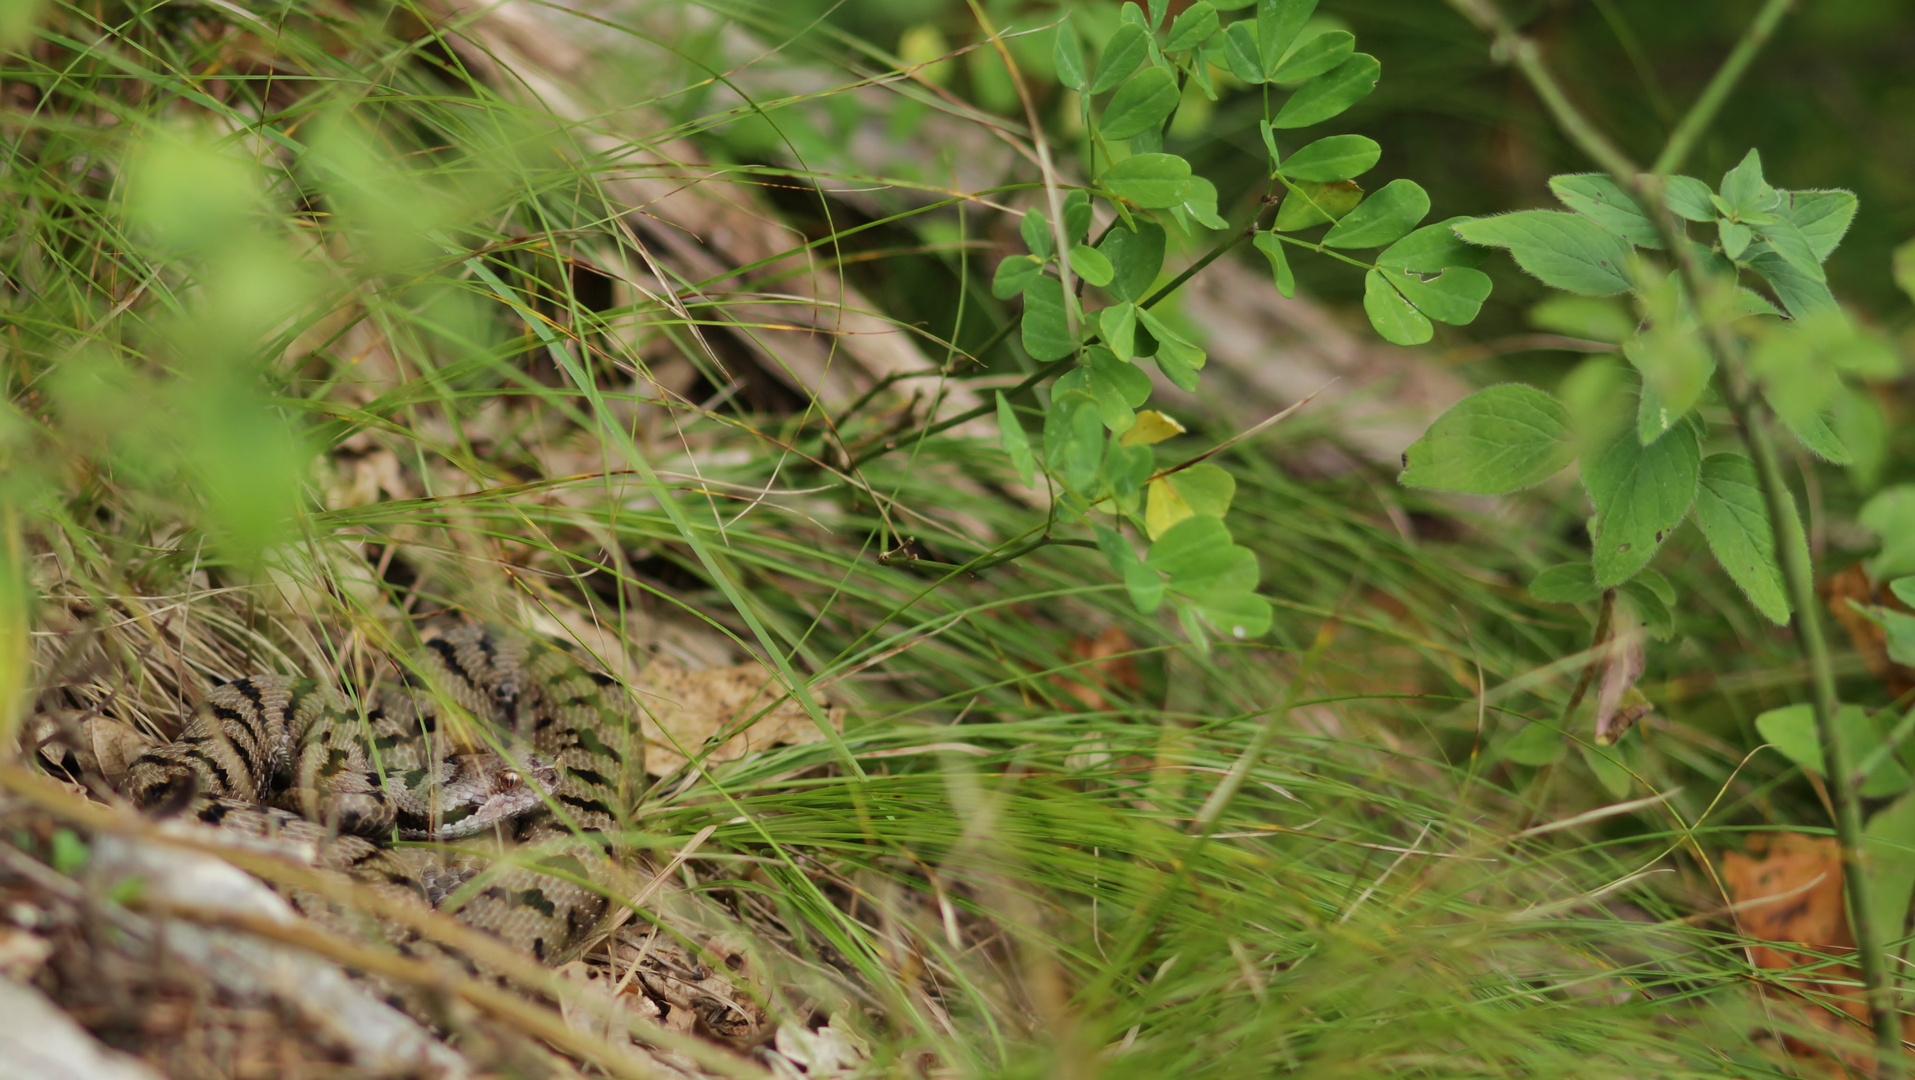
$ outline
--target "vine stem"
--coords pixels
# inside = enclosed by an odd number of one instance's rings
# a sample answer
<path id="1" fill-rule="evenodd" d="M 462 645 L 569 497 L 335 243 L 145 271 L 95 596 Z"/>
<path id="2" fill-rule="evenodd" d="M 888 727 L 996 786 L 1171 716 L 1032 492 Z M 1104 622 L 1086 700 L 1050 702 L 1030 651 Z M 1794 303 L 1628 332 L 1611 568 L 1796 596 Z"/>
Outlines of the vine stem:
<path id="1" fill-rule="evenodd" d="M 1799 525 L 1756 389 L 1745 374 L 1737 338 L 1721 314 L 1732 307 L 1714 302 L 1720 286 L 1702 267 L 1682 227 L 1662 202 L 1663 170 L 1677 167 L 1715 116 L 1791 4 L 1791 0 L 1769 0 L 1741 36 L 1724 63 L 1670 135 L 1651 172 L 1645 173 L 1575 106 L 1548 67 L 1536 42 L 1520 34 L 1491 0 L 1448 0 L 1449 4 L 1491 38 L 1493 56 L 1518 68 L 1571 141 L 1635 197 L 1673 254 L 1701 322 L 1723 391 L 1753 462 L 1770 517 L 1777 553 L 1794 612 L 1797 643 L 1811 674 L 1813 715 L 1835 809 L 1835 822 L 1851 926 L 1877 1052 L 1874 1070 L 1876 1080 L 1901 1080 L 1906 1076 L 1901 1034 L 1876 914 L 1870 909 L 1858 782 L 1848 748 L 1834 722 L 1838 701 L 1834 670 L 1820 615 L 1811 555 L 1798 538 Z"/>

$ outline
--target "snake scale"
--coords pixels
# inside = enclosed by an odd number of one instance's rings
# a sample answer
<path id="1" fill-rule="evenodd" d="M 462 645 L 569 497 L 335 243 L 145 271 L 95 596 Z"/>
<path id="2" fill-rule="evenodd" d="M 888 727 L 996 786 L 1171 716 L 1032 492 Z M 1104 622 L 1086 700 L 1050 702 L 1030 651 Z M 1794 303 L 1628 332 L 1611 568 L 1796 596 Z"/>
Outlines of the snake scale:
<path id="1" fill-rule="evenodd" d="M 467 625 L 431 636 L 403 678 L 378 686 L 363 719 L 317 680 L 250 675 L 215 687 L 174 742 L 153 748 L 134 761 L 122 788 L 140 806 L 252 835 L 280 835 L 317 841 L 323 865 L 378 887 L 409 893 L 547 963 L 562 962 L 582 948 L 606 911 L 606 865 L 643 777 L 643 745 L 635 718 L 615 680 L 593 670 L 567 649 L 517 634 Z M 393 840 L 466 841 L 456 848 L 395 847 Z"/>

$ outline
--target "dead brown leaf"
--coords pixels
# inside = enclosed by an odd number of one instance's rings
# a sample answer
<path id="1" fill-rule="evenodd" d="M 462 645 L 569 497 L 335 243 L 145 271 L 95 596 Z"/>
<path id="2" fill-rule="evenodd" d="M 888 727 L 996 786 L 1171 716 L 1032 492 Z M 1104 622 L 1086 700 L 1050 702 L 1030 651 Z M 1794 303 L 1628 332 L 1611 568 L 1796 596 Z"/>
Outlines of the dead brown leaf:
<path id="1" fill-rule="evenodd" d="M 1071 654 L 1080 661 L 1091 661 L 1052 676 L 1052 682 L 1068 695 L 1082 704 L 1087 710 L 1100 711 L 1113 708 L 1104 691 L 1117 687 L 1135 691 L 1141 684 L 1131 653 L 1136 649 L 1135 643 L 1121 627 L 1112 625 L 1095 636 L 1080 636 L 1071 643 Z"/>
<path id="2" fill-rule="evenodd" d="M 1892 661 L 1888 656 L 1885 629 L 1857 611 L 1853 605 L 1884 606 L 1906 611 L 1907 607 L 1885 589 L 1878 589 L 1870 579 L 1863 565 L 1858 563 L 1828 577 L 1825 587 L 1829 612 L 1846 632 L 1859 656 L 1892 696 L 1900 697 L 1915 689 L 1915 670 Z"/>

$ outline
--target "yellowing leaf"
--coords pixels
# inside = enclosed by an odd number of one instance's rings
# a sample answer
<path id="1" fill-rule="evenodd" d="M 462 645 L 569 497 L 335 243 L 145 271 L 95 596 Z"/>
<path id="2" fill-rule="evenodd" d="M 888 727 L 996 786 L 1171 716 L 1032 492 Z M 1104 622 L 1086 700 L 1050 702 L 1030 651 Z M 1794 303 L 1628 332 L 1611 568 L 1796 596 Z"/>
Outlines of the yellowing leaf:
<path id="1" fill-rule="evenodd" d="M 1128 447 L 1152 445 L 1183 433 L 1187 430 L 1176 420 L 1157 410 L 1144 410 L 1137 413 L 1135 424 L 1122 436 L 1121 445 Z"/>
<path id="2" fill-rule="evenodd" d="M 1193 509 L 1166 479 L 1159 479 L 1149 483 L 1145 520 L 1147 534 L 1154 541 L 1180 522 L 1195 516 Z"/>

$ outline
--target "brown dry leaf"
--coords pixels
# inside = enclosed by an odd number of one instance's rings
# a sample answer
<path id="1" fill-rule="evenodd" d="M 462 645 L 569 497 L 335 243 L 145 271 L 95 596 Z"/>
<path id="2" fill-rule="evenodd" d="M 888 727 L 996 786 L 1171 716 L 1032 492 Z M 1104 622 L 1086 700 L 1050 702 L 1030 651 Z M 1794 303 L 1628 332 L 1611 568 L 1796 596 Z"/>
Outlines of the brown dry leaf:
<path id="1" fill-rule="evenodd" d="M 1052 682 L 1090 711 L 1100 711 L 1113 708 L 1104 691 L 1116 685 L 1133 691 L 1141 685 L 1131 654 L 1137 646 L 1121 627 L 1113 625 L 1093 637 L 1080 636 L 1071 642 L 1071 654 L 1079 660 L 1092 662 L 1052 676 Z"/>
<path id="2" fill-rule="evenodd" d="M 1838 843 L 1833 839 L 1783 832 L 1750 840 L 1751 856 L 1725 851 L 1721 868 L 1743 934 L 1754 941 L 1774 943 L 1749 945 L 1750 961 L 1759 969 L 1782 971 L 1824 962 L 1828 955 L 1853 951 L 1853 939 L 1847 920 Z M 1864 1026 L 1868 1013 L 1858 986 L 1859 974 L 1854 967 L 1838 963 L 1817 968 L 1814 974 L 1788 980 L 1788 984 L 1814 1000 L 1777 996 L 1776 1004 L 1804 1023 L 1827 1031 L 1831 1039 L 1814 1046 L 1787 1035 L 1782 1042 L 1793 1055 L 1806 1059 L 1830 1058 L 1831 1075 L 1841 1075 L 1841 1067 L 1867 1072 L 1873 1060 L 1866 1047 L 1866 1028 L 1847 1022 L 1824 1006 L 1831 1004 Z M 1796 943 L 1804 948 L 1788 948 L 1778 943 Z"/>
<path id="3" fill-rule="evenodd" d="M 1886 590 L 1877 589 L 1870 580 L 1863 565 L 1858 563 L 1828 577 L 1826 585 L 1828 610 L 1848 635 L 1857 653 L 1892 696 L 1900 697 L 1915 689 L 1915 670 L 1893 662 L 1888 656 L 1885 629 L 1855 609 L 1854 604 L 1884 606 L 1906 611 L 1907 607 Z"/>
<path id="4" fill-rule="evenodd" d="M 48 763 L 66 772 L 100 777 L 115 787 L 123 779 L 133 760 L 155 743 L 151 737 L 118 720 L 95 716 L 77 720 L 44 714 L 36 719 L 35 734 L 42 755 Z"/>
<path id="5" fill-rule="evenodd" d="M 754 662 L 693 671 L 661 658 L 652 664 L 632 682 L 644 715 L 647 770 L 656 775 L 669 775 L 685 763 L 687 754 L 705 754 L 705 761 L 729 761 L 782 744 L 802 744 L 822 741 L 824 737 L 803 706 L 789 696 L 777 678 L 762 665 Z M 835 730 L 842 730 L 843 709 L 829 707 L 814 688 L 813 692 Z M 714 747 L 707 745 L 723 735 L 723 741 Z"/>

